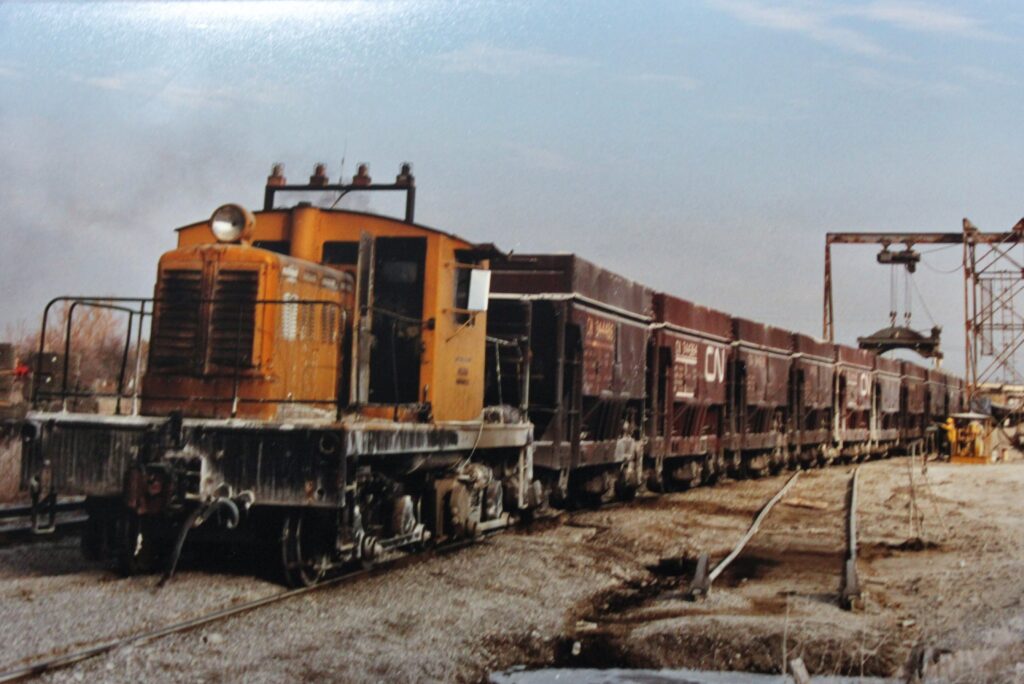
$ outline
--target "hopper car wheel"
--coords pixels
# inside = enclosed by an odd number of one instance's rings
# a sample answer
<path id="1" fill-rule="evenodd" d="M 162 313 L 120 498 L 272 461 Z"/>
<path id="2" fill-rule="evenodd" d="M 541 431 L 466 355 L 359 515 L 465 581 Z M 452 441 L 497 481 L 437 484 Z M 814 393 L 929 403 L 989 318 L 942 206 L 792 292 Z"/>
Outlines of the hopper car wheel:
<path id="1" fill-rule="evenodd" d="M 316 515 L 308 511 L 299 510 L 286 514 L 283 519 L 280 537 L 280 552 L 284 580 L 289 587 L 311 586 L 322 580 L 331 566 L 331 558 L 333 546 L 333 536 L 329 534 L 327 527 L 318 520 Z"/>

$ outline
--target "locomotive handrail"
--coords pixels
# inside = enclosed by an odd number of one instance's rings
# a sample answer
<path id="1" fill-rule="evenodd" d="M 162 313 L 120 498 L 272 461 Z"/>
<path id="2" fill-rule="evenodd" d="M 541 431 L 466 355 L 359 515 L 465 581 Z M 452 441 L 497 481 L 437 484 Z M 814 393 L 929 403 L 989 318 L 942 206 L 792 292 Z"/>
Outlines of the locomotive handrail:
<path id="1" fill-rule="evenodd" d="M 164 299 L 153 297 L 80 297 L 65 295 L 51 299 L 45 307 L 30 395 L 33 406 L 44 400 L 60 399 L 62 410 L 67 411 L 69 399 L 84 398 L 115 398 L 115 415 L 121 415 L 122 400 L 125 396 L 124 386 L 131 347 L 133 325 L 137 325 L 136 370 L 132 394 L 132 415 L 137 414 L 139 408 L 143 333 L 142 327 L 144 318 L 155 316 L 156 308 Z M 128 313 L 125 344 L 122 350 L 116 392 L 86 391 L 69 388 L 74 311 L 80 305 Z M 238 404 L 246 403 L 329 404 L 335 406 L 336 417 L 340 417 L 342 402 L 337 393 L 328 398 L 245 398 L 239 396 L 240 373 L 242 369 L 239 358 L 243 307 L 267 305 L 330 306 L 339 311 L 333 332 L 337 345 L 337 368 L 342 368 L 344 331 L 349 318 L 341 302 L 324 299 L 260 299 L 248 301 L 228 302 L 207 297 L 193 300 L 195 304 L 203 305 L 218 302 L 222 305 L 236 304 L 239 313 L 235 339 L 235 358 L 229 371 L 233 374 L 232 396 L 228 397 L 189 397 L 193 402 L 232 403 L 232 417 L 236 416 Z M 47 374 L 42 371 L 52 307 L 61 302 L 71 302 L 63 326 L 63 351 L 62 376 L 59 390 L 47 391 L 40 386 L 39 378 Z M 156 400 L 175 400 L 181 397 L 165 397 L 153 395 L 146 398 Z"/>
<path id="2" fill-rule="evenodd" d="M 113 302 L 125 302 L 140 303 L 140 317 L 145 317 L 145 301 L 151 301 L 144 298 L 126 297 L 79 297 L 67 295 L 52 298 L 46 305 L 44 310 L 35 371 L 33 375 L 30 392 L 30 397 L 33 404 L 37 402 L 38 386 L 37 378 L 42 374 L 42 360 L 45 353 L 46 334 L 48 326 L 48 319 L 51 308 L 58 302 L 71 301 L 73 305 L 69 308 L 68 319 L 65 325 L 66 342 L 65 347 L 65 357 L 63 367 L 62 390 L 66 391 L 67 376 L 69 369 L 69 356 L 68 352 L 71 330 L 71 323 L 74 307 L 80 303 L 84 303 L 101 308 L 121 310 L 129 313 L 128 341 L 123 359 L 127 360 L 127 349 L 130 345 L 131 323 L 132 317 L 135 313 L 133 309 L 115 306 Z M 119 390 L 123 379 L 125 369 L 123 362 L 119 380 Z M 118 400 L 118 412 L 120 408 L 120 401 Z"/>
<path id="3" fill-rule="evenodd" d="M 279 192 L 313 192 L 317 193 L 332 192 L 337 192 L 338 196 L 331 208 L 350 192 L 370 192 L 393 191 L 404 192 L 406 196 L 406 202 L 404 223 L 414 224 L 416 187 L 410 174 L 408 182 L 397 182 L 393 184 L 371 184 L 362 185 L 337 183 L 333 184 L 326 183 L 322 185 L 296 184 L 266 185 L 265 190 L 263 211 L 273 211 L 275 195 Z"/>

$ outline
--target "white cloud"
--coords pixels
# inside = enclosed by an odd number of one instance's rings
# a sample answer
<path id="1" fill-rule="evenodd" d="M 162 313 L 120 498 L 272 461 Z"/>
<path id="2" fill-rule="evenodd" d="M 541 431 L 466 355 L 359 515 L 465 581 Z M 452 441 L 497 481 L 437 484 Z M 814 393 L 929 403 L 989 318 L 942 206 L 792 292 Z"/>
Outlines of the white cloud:
<path id="1" fill-rule="evenodd" d="M 925 80 L 905 77 L 892 74 L 875 68 L 865 67 L 854 67 L 849 69 L 849 73 L 853 80 L 872 89 L 903 95 L 921 95 L 941 98 L 961 96 L 965 93 L 964 86 L 944 80 Z"/>
<path id="2" fill-rule="evenodd" d="M 9 63 L 0 63 L 0 78 L 11 79 L 19 79 L 23 77 L 23 74 L 19 68 Z"/>
<path id="3" fill-rule="evenodd" d="M 73 81 L 98 88 L 103 90 L 116 91 L 125 90 L 128 86 L 128 80 L 123 76 L 116 76 L 112 75 L 106 76 L 82 76 L 73 74 L 68 77 Z"/>
<path id="4" fill-rule="evenodd" d="M 840 50 L 877 58 L 890 57 L 891 53 L 869 37 L 858 31 L 834 24 L 831 13 L 821 6 L 793 5 L 767 5 L 760 2 L 748 0 L 710 0 L 710 5 L 727 13 L 744 23 L 770 29 L 798 34 Z"/>
<path id="5" fill-rule="evenodd" d="M 978 39 L 998 39 L 998 35 L 988 30 L 980 20 L 950 9 L 930 5 L 919 2 L 906 2 L 886 0 L 878 0 L 865 5 L 845 7 L 836 11 L 837 13 L 896 26 L 905 30 L 921 32 L 940 33 Z"/>
<path id="6" fill-rule="evenodd" d="M 1010 77 L 1002 73 L 982 67 L 972 66 L 962 66 L 957 69 L 958 73 L 968 79 L 977 82 L 996 85 L 1007 86 L 1013 86 L 1018 85 L 1016 81 Z"/>
<path id="7" fill-rule="evenodd" d="M 167 105 L 191 108 L 216 108 L 243 103 L 268 104 L 283 101 L 283 95 L 278 86 L 251 82 L 229 85 L 182 81 L 181 77 L 163 69 L 154 69 L 145 71 L 125 72 L 116 74 L 94 75 L 69 74 L 68 78 L 74 82 L 109 92 L 122 92 L 139 97 L 155 99 Z"/>
<path id="8" fill-rule="evenodd" d="M 656 73 L 641 73 L 627 78 L 631 81 L 669 86 L 682 90 L 691 91 L 696 89 L 702 85 L 700 81 L 689 76 L 683 75 Z"/>
<path id="9" fill-rule="evenodd" d="M 770 4 L 757 0 L 707 0 L 710 6 L 729 14 L 738 20 L 750 25 L 797 34 L 839 50 L 874 58 L 891 58 L 897 56 L 864 32 L 861 27 L 850 26 L 851 22 L 886 25 L 908 31 L 939 34 L 982 40 L 1003 40 L 1001 36 L 987 28 L 981 20 L 951 9 L 926 4 L 912 0 L 877 0 L 863 4 L 792 1 Z"/>
<path id="10" fill-rule="evenodd" d="M 502 145 L 518 159 L 519 163 L 526 167 L 551 171 L 558 171 L 562 172 L 573 170 L 577 165 L 571 159 L 560 153 L 544 148 L 527 145 L 516 142 L 507 142 Z"/>
<path id="11" fill-rule="evenodd" d="M 475 73 L 490 76 L 516 76 L 528 72 L 543 71 L 561 73 L 571 73 L 593 65 L 590 60 L 548 52 L 542 49 L 515 49 L 499 47 L 476 41 L 464 47 L 434 56 L 433 61 L 444 71 L 450 73 Z"/>

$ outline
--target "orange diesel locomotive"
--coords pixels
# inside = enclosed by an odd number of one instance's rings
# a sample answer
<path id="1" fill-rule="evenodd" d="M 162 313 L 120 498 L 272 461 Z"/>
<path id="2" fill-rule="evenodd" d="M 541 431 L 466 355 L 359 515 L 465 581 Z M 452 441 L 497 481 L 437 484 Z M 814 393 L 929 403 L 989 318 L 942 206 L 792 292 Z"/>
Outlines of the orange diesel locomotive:
<path id="1" fill-rule="evenodd" d="M 61 412 L 31 414 L 25 426 L 24 477 L 40 507 L 56 493 L 86 495 L 90 521 L 83 545 L 91 556 L 115 555 L 127 573 L 172 566 L 186 536 L 244 540 L 270 547 L 285 579 L 293 585 L 316 582 L 333 566 L 352 561 L 372 562 L 382 551 L 474 534 L 507 523 L 507 510 L 531 506 L 532 442 L 530 423 L 514 409 L 483 411 L 490 245 L 479 245 L 413 222 L 414 180 L 406 166 L 394 184 L 374 185 L 363 172 L 349 185 L 329 185 L 320 168 L 308 185 L 288 186 L 277 167 L 269 179 L 266 207 L 254 214 L 235 204 L 217 208 L 210 220 L 178 228 L 178 248 L 162 255 L 152 300 L 76 299 L 74 306 L 116 306 L 141 320 L 152 318 L 147 368 L 133 415 L 100 416 Z M 404 191 L 409 198 L 405 220 L 301 203 L 287 210 L 273 207 L 276 191 L 349 192 L 356 191 Z"/>

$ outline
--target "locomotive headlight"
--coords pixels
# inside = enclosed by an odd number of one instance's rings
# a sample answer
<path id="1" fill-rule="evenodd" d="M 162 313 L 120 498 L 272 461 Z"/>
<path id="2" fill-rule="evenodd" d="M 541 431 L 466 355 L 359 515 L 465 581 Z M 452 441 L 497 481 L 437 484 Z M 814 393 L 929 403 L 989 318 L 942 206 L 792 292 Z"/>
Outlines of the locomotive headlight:
<path id="1" fill-rule="evenodd" d="M 238 204 L 226 204 L 215 210 L 210 219 L 210 230 L 219 242 L 234 242 L 250 237 L 254 223 L 254 218 L 251 212 Z"/>

